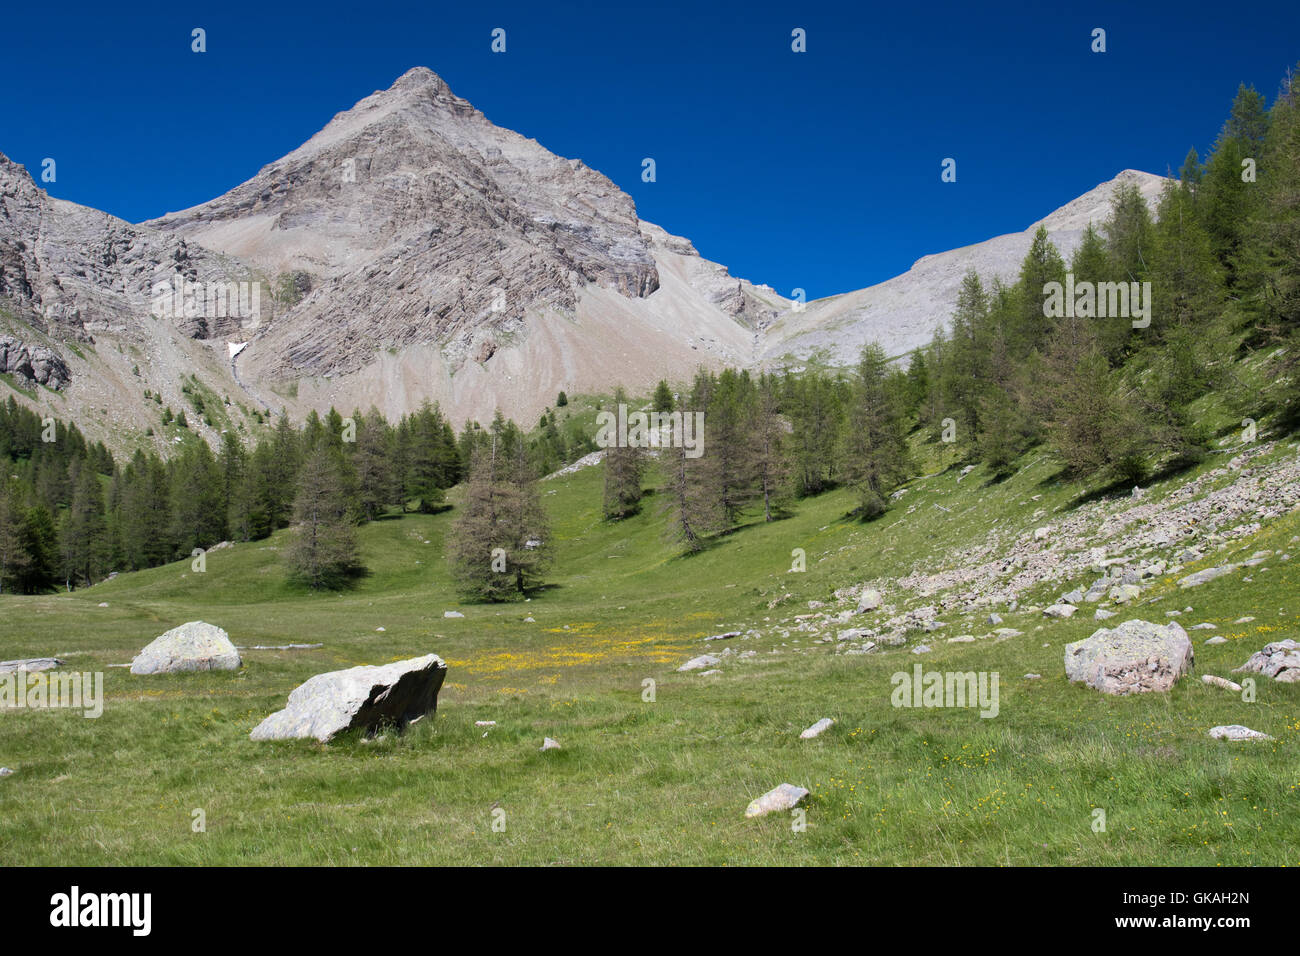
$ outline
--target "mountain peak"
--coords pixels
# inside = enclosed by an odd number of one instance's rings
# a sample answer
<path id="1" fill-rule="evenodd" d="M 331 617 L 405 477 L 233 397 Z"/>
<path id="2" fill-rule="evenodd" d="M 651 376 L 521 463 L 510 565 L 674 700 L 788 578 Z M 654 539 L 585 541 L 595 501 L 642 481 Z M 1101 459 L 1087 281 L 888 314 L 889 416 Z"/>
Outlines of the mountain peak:
<path id="1" fill-rule="evenodd" d="M 430 69 L 423 66 L 418 66 L 410 69 L 397 78 L 387 92 L 402 91 L 413 91 L 420 92 L 431 91 L 436 93 L 451 92 L 445 81 Z"/>

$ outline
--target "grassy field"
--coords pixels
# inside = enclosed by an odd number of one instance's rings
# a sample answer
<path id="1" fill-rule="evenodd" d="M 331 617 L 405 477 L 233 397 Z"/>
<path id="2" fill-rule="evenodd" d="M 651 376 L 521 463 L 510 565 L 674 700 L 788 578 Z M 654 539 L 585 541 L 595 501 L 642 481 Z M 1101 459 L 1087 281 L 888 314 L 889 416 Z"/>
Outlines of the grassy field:
<path id="1" fill-rule="evenodd" d="M 1089 610 L 1066 622 L 998 609 L 1022 637 L 948 645 L 937 635 L 927 656 L 896 648 L 845 657 L 799 633 L 782 639 L 773 628 L 837 589 L 941 563 L 953 550 L 979 542 L 993 523 L 1033 529 L 1036 512 L 1067 507 L 1082 489 L 1053 481 L 1047 464 L 1032 460 L 1014 479 L 993 485 L 979 471 L 957 486 L 955 469 L 912 484 L 903 504 L 869 526 L 846 517 L 852 499 L 839 491 L 800 503 L 794 518 L 736 530 L 699 557 L 683 558 L 665 540 L 653 495 L 640 516 L 615 526 L 599 519 L 601 467 L 542 484 L 558 544 L 553 586 L 526 604 L 464 604 L 450 586 L 442 545 L 454 514 L 394 517 L 360 529 L 369 576 L 347 593 L 312 596 L 288 586 L 278 557 L 287 536 L 211 552 L 201 575 L 184 562 L 124 576 L 69 595 L 0 598 L 0 658 L 58 655 L 77 671 L 105 671 L 107 704 L 99 720 L 66 710 L 0 712 L 0 763 L 17 771 L 0 780 L 0 864 L 1162 864 L 1298 864 L 1300 854 L 1300 687 L 1260 678 L 1256 703 L 1186 678 L 1170 693 L 1112 699 L 1064 680 L 1062 648 L 1096 629 Z M 247 733 L 301 682 L 322 671 L 431 653 L 449 662 L 436 717 L 376 741 L 253 743 Z M 1197 672 L 1225 675 L 1268 641 L 1300 637 L 1300 584 L 1294 562 L 1180 592 L 1169 577 L 1143 594 L 1161 600 L 1122 616 L 1164 621 L 1164 610 L 1195 605 L 1182 622 L 1212 621 L 1223 630 L 1194 632 Z M 200 618 L 225 628 L 237 645 L 322 642 L 318 651 L 246 651 L 239 672 L 134 677 L 120 666 L 165 629 Z M 920 663 L 927 669 L 998 672 L 1001 710 L 990 720 L 971 709 L 904 709 L 891 706 L 891 675 Z M 706 677 L 674 670 L 687 658 L 721 646 L 701 639 L 722 630 L 751 628 L 763 636 L 730 643 L 759 654 Z M 812 790 L 804 831 L 784 815 L 745 820 L 746 803 L 784 780 Z M 1300 519 L 1294 511 L 1231 550 L 1294 550 Z M 1272 734 L 1277 741 L 1227 744 L 1208 739 L 1208 727 L 1232 722 Z M 985 630 L 973 615 L 946 615 L 948 635 Z M 799 732 L 822 716 L 838 723 L 816 740 L 799 740 Z M 789 572 L 794 548 L 807 551 L 807 572 Z M 563 750 L 540 752 L 543 735 L 559 739 Z M 206 814 L 206 832 L 192 832 L 195 809 Z M 1106 811 L 1106 831 L 1094 832 L 1096 808 Z M 1208 633 L 1223 633 L 1226 645 L 1203 646 Z M 656 681 L 654 701 L 643 700 L 644 680 Z M 504 811 L 504 830 L 493 829 L 494 807 Z M 1147 492 L 1165 494 L 1188 475 Z"/>

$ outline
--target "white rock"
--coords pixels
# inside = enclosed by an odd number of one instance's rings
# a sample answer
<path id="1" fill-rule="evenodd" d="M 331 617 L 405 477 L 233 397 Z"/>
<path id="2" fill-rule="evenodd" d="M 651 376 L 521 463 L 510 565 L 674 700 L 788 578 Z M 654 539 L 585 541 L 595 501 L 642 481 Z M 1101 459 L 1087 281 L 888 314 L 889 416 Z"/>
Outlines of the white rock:
<path id="1" fill-rule="evenodd" d="M 543 745 L 539 750 L 544 751 L 562 749 L 560 744 L 555 740 L 549 737 L 544 737 Z"/>
<path id="2" fill-rule="evenodd" d="M 464 614 L 460 612 L 452 610 L 444 611 L 444 618 L 463 618 Z"/>
<path id="3" fill-rule="evenodd" d="M 810 792 L 806 789 L 786 783 L 783 783 L 752 801 L 748 806 L 745 812 L 747 818 L 759 817 L 768 813 L 787 811 L 795 808 L 807 798 Z"/>
<path id="4" fill-rule="evenodd" d="M 223 629 L 200 621 L 183 624 L 166 632 L 147 645 L 132 661 L 130 672 L 135 675 L 218 670 L 237 670 L 242 662 L 239 653 Z"/>
<path id="5" fill-rule="evenodd" d="M 1243 688 L 1238 684 L 1214 675 L 1207 674 L 1202 676 L 1203 683 L 1235 692 L 1240 692 Z"/>
<path id="6" fill-rule="evenodd" d="M 1263 740 L 1274 740 L 1272 736 L 1255 731 L 1242 725 L 1221 725 L 1210 729 L 1209 736 L 1215 739 L 1234 741 L 1258 739 Z"/>
<path id="7" fill-rule="evenodd" d="M 800 733 L 800 739 L 808 739 L 815 738 L 833 725 L 834 721 L 829 718 L 822 718 Z"/>
<path id="8" fill-rule="evenodd" d="M 691 659 L 677 669 L 678 672 L 684 672 L 696 670 L 701 670 L 717 664 L 721 664 L 721 659 L 712 655 L 704 654 Z"/>

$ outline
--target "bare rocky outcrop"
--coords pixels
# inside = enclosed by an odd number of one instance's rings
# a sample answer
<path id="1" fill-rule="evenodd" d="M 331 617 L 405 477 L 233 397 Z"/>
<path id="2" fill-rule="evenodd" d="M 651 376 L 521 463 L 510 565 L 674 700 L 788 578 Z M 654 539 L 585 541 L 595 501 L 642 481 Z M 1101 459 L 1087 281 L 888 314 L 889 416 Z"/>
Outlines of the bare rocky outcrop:
<path id="1" fill-rule="evenodd" d="M 37 384 L 59 391 L 71 382 L 71 373 L 66 363 L 54 350 L 44 346 L 29 346 L 15 337 L 0 335 L 0 372 L 14 375 L 20 382 L 28 385 Z"/>

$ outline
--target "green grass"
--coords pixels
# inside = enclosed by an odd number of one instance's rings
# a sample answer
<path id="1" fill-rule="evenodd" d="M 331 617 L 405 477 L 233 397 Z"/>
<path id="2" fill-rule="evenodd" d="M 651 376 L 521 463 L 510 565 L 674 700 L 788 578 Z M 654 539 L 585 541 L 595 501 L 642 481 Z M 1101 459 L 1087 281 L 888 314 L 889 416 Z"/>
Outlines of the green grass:
<path id="1" fill-rule="evenodd" d="M 203 575 L 184 562 L 120 577 L 74 594 L 0 598 L 0 658 L 58 654 L 76 671 L 105 670 L 107 702 L 98 721 L 64 710 L 0 712 L 0 763 L 18 772 L 0 780 L 0 864 L 684 864 L 1300 864 L 1300 687 L 1260 679 L 1254 704 L 1199 682 L 1200 673 L 1227 674 L 1268 641 L 1300 636 L 1300 595 L 1294 561 L 1179 592 L 1172 577 L 1149 587 L 1132 615 L 1163 622 L 1165 609 L 1195 607 L 1181 622 L 1213 621 L 1222 631 L 1194 633 L 1197 671 L 1169 693 L 1115 699 L 1065 682 L 1062 647 L 1096 629 L 1089 612 L 1061 622 L 1001 610 L 1022 637 L 947 645 L 942 636 L 985 632 L 976 615 L 944 614 L 949 626 L 922 657 L 900 648 L 847 658 L 797 632 L 783 640 L 773 628 L 837 588 L 951 563 L 953 551 L 980 542 L 991 526 L 1027 532 L 1081 498 L 1085 489 L 1056 481 L 1047 461 L 1032 456 L 1017 477 L 995 485 L 980 469 L 957 485 L 955 469 L 915 482 L 884 518 L 866 526 L 847 517 L 852 498 L 837 491 L 801 503 L 790 520 L 745 526 L 697 557 L 682 557 L 664 540 L 654 495 L 640 515 L 615 526 L 600 520 L 600 467 L 541 484 L 558 545 L 552 586 L 525 604 L 467 604 L 452 591 L 441 547 L 455 513 L 383 519 L 359 531 L 370 575 L 349 592 L 313 596 L 289 587 L 278 558 L 287 536 L 211 552 Z M 252 743 L 247 733 L 305 679 L 326 670 L 396 660 L 432 651 L 450 662 L 436 717 L 377 741 Z M 119 667 L 165 629 L 198 618 L 219 625 L 240 645 L 323 642 L 318 651 L 248 651 L 239 672 L 136 677 Z M 919 662 L 928 670 L 992 671 L 1000 674 L 1000 713 L 990 720 L 969 709 L 894 709 L 890 676 Z M 753 627 L 763 636 L 729 643 L 758 657 L 725 663 L 719 676 L 675 673 L 711 633 Z M 802 833 L 782 814 L 746 821 L 745 804 L 783 780 L 813 790 Z M 1300 517 L 1294 512 L 1230 549 L 1293 551 Z M 1276 736 L 1276 742 L 1229 744 L 1211 741 L 1207 728 L 1238 722 Z M 838 724 L 816 741 L 798 740 L 799 731 L 825 715 Z M 807 550 L 807 572 L 789 573 L 793 548 Z M 191 832 L 196 808 L 206 811 L 206 833 Z M 1106 832 L 1093 832 L 1094 807 L 1106 811 Z M 539 753 L 543 735 L 560 740 L 563 750 Z M 505 831 L 492 830 L 494 805 L 505 811 Z M 641 699 L 646 678 L 657 682 L 654 702 Z M 1191 474 L 1147 491 L 1165 495 Z M 1210 633 L 1224 633 L 1227 645 L 1203 646 Z"/>

